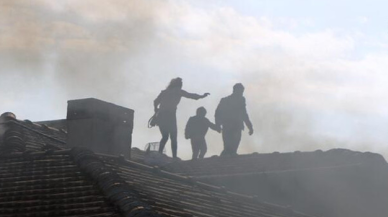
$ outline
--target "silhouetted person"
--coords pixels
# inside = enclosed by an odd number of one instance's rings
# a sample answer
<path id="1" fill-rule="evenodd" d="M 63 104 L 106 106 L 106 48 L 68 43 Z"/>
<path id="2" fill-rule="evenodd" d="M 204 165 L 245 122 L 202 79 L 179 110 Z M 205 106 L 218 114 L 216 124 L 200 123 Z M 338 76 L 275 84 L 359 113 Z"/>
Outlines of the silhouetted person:
<path id="1" fill-rule="evenodd" d="M 173 158 L 177 158 L 177 126 L 176 113 L 177 107 L 182 97 L 198 100 L 204 98 L 210 94 L 206 93 L 202 95 L 191 93 L 189 93 L 182 89 L 182 79 L 178 77 L 179 78 L 172 79 L 170 83 L 165 90 L 162 91 L 154 101 L 154 109 L 157 114 L 157 120 L 156 122 L 159 127 L 162 137 L 160 142 L 159 153 L 163 153 L 163 150 L 168 139 L 170 136 L 171 142 L 172 152 Z"/>
<path id="2" fill-rule="evenodd" d="M 222 126 L 222 136 L 224 144 L 224 150 L 222 151 L 221 156 L 232 156 L 237 155 L 237 151 L 241 138 L 241 133 L 244 128 L 244 123 L 248 127 L 249 131 L 249 135 L 253 135 L 253 127 L 246 110 L 246 104 L 245 99 L 243 95 L 244 91 L 244 86 L 240 83 L 238 83 L 233 86 L 233 93 L 229 96 L 222 98 L 216 110 L 215 115 L 215 122 L 218 127 Z"/>
<path id="3" fill-rule="evenodd" d="M 192 160 L 196 160 L 199 156 L 200 159 L 204 158 L 205 155 L 207 151 L 207 144 L 205 138 L 207 132 L 209 128 L 210 128 L 218 132 L 220 132 L 220 128 L 218 128 L 215 124 L 211 122 L 205 117 L 207 112 L 205 108 L 203 107 L 199 107 L 196 112 L 196 116 L 194 116 L 190 117 L 186 125 L 185 132 L 185 138 L 187 139 L 191 139 L 192 151 L 193 151 Z"/>

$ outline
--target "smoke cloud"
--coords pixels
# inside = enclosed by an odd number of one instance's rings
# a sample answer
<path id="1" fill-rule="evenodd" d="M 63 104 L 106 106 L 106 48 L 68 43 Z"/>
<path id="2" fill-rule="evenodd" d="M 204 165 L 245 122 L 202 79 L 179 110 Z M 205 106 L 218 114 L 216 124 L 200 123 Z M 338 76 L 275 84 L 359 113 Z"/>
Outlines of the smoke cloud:
<path id="1" fill-rule="evenodd" d="M 178 110 L 179 148 L 178 155 L 189 159 L 191 150 L 189 142 L 182 137 L 185 123 L 200 105 L 208 109 L 208 119 L 213 120 L 214 111 L 220 98 L 231 94 L 233 83 L 242 82 L 246 87 L 247 106 L 256 132 L 250 138 L 245 131 L 239 153 L 327 149 L 335 147 L 382 153 L 388 156 L 388 150 L 384 145 L 388 140 L 388 126 L 386 109 L 388 100 L 386 95 L 388 76 L 383 72 L 387 67 L 388 55 L 376 53 L 367 54 L 361 58 L 354 58 L 353 54 L 359 39 L 356 34 L 346 34 L 329 29 L 323 31 L 294 34 L 274 28 L 274 22 L 266 17 L 258 18 L 245 16 L 230 8 L 200 8 L 180 1 L 98 0 L 77 1 L 73 0 L 55 1 L 41 0 L 35 1 L 0 1 L 0 89 L 3 93 L 1 99 L 4 109 L 12 111 L 21 119 L 43 120 L 64 118 L 66 111 L 66 101 L 70 99 L 94 97 L 134 109 L 135 113 L 134 146 L 143 148 L 147 142 L 159 141 L 160 137 L 158 129 L 147 129 L 147 121 L 153 112 L 152 101 L 165 88 L 171 78 L 182 77 L 186 91 L 198 93 L 211 92 L 211 97 L 198 101 L 182 100 Z M 222 151 L 221 136 L 215 132 L 208 132 L 209 155 L 218 154 Z"/>

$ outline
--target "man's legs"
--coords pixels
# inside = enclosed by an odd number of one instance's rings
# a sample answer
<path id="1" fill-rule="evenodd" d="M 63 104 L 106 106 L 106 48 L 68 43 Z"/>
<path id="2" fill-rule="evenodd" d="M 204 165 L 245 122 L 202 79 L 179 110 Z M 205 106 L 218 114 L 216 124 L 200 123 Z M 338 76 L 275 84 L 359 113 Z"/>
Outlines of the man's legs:
<path id="1" fill-rule="evenodd" d="M 233 156 L 237 154 L 237 150 L 240 142 L 241 140 L 241 130 L 234 127 L 223 127 L 222 135 L 224 143 L 224 149 L 222 153 L 221 152 L 221 156 Z"/>
<path id="2" fill-rule="evenodd" d="M 225 127 L 224 127 L 222 131 L 222 136 L 224 145 L 224 149 L 221 154 L 221 156 L 230 156 L 231 152 L 231 146 L 232 142 L 231 139 L 231 135 L 230 135 L 232 131 L 229 129 Z"/>
<path id="3" fill-rule="evenodd" d="M 242 132 L 241 130 L 234 130 L 232 134 L 231 132 L 231 155 L 237 155 L 237 151 L 241 140 L 241 136 Z"/>

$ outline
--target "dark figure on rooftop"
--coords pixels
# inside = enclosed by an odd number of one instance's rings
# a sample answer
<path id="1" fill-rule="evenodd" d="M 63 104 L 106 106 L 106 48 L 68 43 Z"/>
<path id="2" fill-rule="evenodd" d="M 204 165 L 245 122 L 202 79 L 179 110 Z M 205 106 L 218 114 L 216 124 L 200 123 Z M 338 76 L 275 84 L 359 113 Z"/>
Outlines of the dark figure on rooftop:
<path id="1" fill-rule="evenodd" d="M 157 115 L 156 117 L 157 121 L 156 122 L 159 127 L 162 137 L 159 148 L 159 153 L 163 153 L 163 150 L 168 139 L 170 136 L 171 142 L 172 152 L 173 158 L 177 158 L 177 126 L 176 113 L 177 107 L 182 97 L 198 100 L 207 97 L 210 93 L 206 93 L 202 95 L 191 93 L 189 93 L 182 89 L 182 79 L 178 77 L 179 78 L 172 79 L 170 83 L 165 90 L 162 91 L 154 101 L 154 110 Z"/>
<path id="2" fill-rule="evenodd" d="M 215 125 L 215 124 L 211 122 L 205 117 L 207 112 L 205 108 L 203 107 L 199 107 L 196 112 L 196 116 L 194 116 L 190 117 L 187 123 L 185 130 L 185 138 L 187 139 L 191 139 L 192 151 L 193 151 L 192 160 L 196 160 L 199 156 L 200 159 L 204 158 L 205 155 L 207 151 L 207 144 L 205 138 L 207 132 L 209 128 L 209 127 L 214 130 L 218 132 L 220 132 L 220 128 Z"/>
<path id="3" fill-rule="evenodd" d="M 249 131 L 249 135 L 253 135 L 253 127 L 248 115 L 246 108 L 245 96 L 243 96 L 244 90 L 244 86 L 240 83 L 236 83 L 233 88 L 233 93 L 229 96 L 222 98 L 216 110 L 215 115 L 215 122 L 218 127 L 222 126 L 222 136 L 224 144 L 224 149 L 221 154 L 221 156 L 232 156 L 237 155 L 237 151 L 241 138 L 241 133 L 244 128 L 244 123 L 248 127 Z"/>

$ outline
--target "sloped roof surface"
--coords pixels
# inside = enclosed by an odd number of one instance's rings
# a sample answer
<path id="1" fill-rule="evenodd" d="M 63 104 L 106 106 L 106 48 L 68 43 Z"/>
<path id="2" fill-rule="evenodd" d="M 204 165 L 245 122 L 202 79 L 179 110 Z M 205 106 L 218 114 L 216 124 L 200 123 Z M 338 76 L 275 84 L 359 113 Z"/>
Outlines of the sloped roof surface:
<path id="1" fill-rule="evenodd" d="M 378 154 L 357 152 L 341 149 L 335 149 L 324 152 L 320 151 L 287 153 L 257 154 L 244 155 L 233 157 L 213 157 L 202 160 L 192 161 L 176 162 L 164 165 L 162 169 L 199 181 L 219 186 L 226 186 L 234 191 L 249 195 L 256 195 L 259 199 L 282 205 L 290 205 L 294 208 L 308 214 L 318 216 L 352 216 L 356 217 L 373 216 L 387 216 L 388 210 L 386 205 L 388 188 L 387 180 L 388 174 L 388 165 L 384 158 Z"/>
<path id="2" fill-rule="evenodd" d="M 4 150 L 5 143 L 12 144 L 11 149 L 15 147 L 15 142 L 10 142 L 4 141 L 9 137 L 14 141 L 16 140 L 16 143 L 22 143 L 25 151 L 31 151 L 54 150 L 58 150 L 67 148 L 66 141 L 67 135 L 66 131 L 60 130 L 44 125 L 37 124 L 27 120 L 26 121 L 22 121 L 14 119 L 10 119 L 1 124 L 6 130 L 3 136 L 4 137 L 2 143 L 4 143 L 2 149 Z M 23 151 L 22 149 L 17 151 Z"/>
<path id="3" fill-rule="evenodd" d="M 234 217 L 243 216 L 250 217 L 269 216 L 273 217 L 288 216 L 304 216 L 304 215 L 296 213 L 289 209 L 282 207 L 259 202 L 254 198 L 229 192 L 225 189 L 208 185 L 194 181 L 185 177 L 178 176 L 161 170 L 156 167 L 151 167 L 141 164 L 135 162 L 110 158 L 104 158 L 105 165 L 106 164 L 124 178 L 131 188 L 140 193 L 141 200 L 151 205 L 158 212 L 167 214 L 170 216 L 226 216 Z"/>
<path id="4" fill-rule="evenodd" d="M 252 197 L 235 194 L 224 189 L 197 182 L 185 177 L 169 173 L 157 168 L 115 157 L 96 154 L 84 149 L 75 148 L 68 150 L 66 143 L 66 132 L 60 131 L 26 121 L 19 121 L 10 117 L 6 122 L 2 122 L 2 126 L 7 128 L 0 143 L 0 216 L 129 216 L 156 216 L 227 216 L 284 217 L 288 216 L 301 217 L 306 215 L 297 213 L 288 208 L 263 203 Z"/>
<path id="5" fill-rule="evenodd" d="M 17 216 L 91 216 L 97 217 L 114 216 L 120 216 L 117 210 L 107 201 L 102 193 L 92 180 L 89 179 L 74 162 L 68 151 L 49 152 L 19 153 L 0 157 L 0 216 L 4 217 Z"/>
<path id="6" fill-rule="evenodd" d="M 148 165 L 152 165 L 162 166 L 175 162 L 174 159 L 164 154 L 160 154 L 156 151 L 143 151 L 136 147 L 135 147 L 131 149 L 131 160 L 134 161 L 142 163 Z"/>

